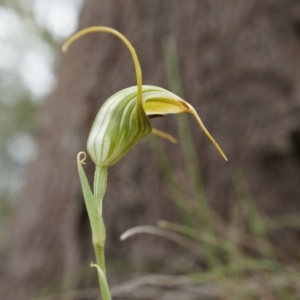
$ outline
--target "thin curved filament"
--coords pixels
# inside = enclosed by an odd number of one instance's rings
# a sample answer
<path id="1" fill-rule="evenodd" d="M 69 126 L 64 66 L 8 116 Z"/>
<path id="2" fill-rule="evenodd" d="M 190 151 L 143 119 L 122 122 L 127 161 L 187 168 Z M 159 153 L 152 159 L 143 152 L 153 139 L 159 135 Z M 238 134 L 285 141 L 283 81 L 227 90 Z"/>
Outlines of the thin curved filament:
<path id="1" fill-rule="evenodd" d="M 87 157 L 85 152 L 82 151 L 77 154 L 77 158 L 81 164 L 87 164 L 85 163 L 86 157 Z M 83 158 L 80 157 L 83 155 Z"/>
<path id="2" fill-rule="evenodd" d="M 218 144 L 205 127 L 197 113 L 195 109 L 189 104 L 188 104 L 190 112 L 191 113 L 193 114 L 197 121 L 200 127 L 205 134 L 208 138 L 213 144 L 216 148 L 222 157 L 227 161 L 228 161 L 227 157 L 226 156 Z"/>
<path id="3" fill-rule="evenodd" d="M 152 128 L 152 133 L 162 138 L 164 138 L 168 140 L 172 143 L 175 144 L 177 144 L 177 140 L 171 135 L 169 134 L 154 128 Z"/>
<path id="4" fill-rule="evenodd" d="M 131 44 L 125 36 L 116 30 L 113 29 L 109 27 L 101 26 L 93 26 L 95 27 L 90 27 L 82 30 L 78 32 L 72 36 L 63 44 L 62 49 L 63 52 L 66 52 L 69 46 L 78 39 L 85 35 L 95 32 L 104 32 L 109 33 L 116 36 L 117 37 L 121 40 L 122 40 L 129 50 L 132 56 L 136 73 L 137 87 L 137 105 L 138 109 L 142 109 L 144 112 L 142 104 L 142 74 L 139 62 L 135 50 Z"/>

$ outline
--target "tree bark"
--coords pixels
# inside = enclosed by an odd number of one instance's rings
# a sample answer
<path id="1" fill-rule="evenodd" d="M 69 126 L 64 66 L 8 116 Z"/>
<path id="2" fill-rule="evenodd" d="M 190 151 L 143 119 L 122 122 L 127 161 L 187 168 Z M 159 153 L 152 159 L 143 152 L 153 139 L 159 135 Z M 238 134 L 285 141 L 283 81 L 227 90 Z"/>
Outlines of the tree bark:
<path id="1" fill-rule="evenodd" d="M 206 126 L 228 155 L 229 163 L 225 163 L 200 131 L 195 121 L 191 120 L 193 134 L 206 193 L 212 207 L 229 219 L 231 205 L 236 199 L 232 181 L 237 169 L 243 170 L 253 196 L 261 210 L 269 214 L 299 212 L 300 136 L 299 100 L 300 60 L 300 7 L 298 1 L 260 0 L 255 1 L 177 0 L 152 1 L 125 0 L 111 1 L 85 1 L 80 21 L 80 28 L 97 25 L 110 26 L 120 31 L 132 42 L 140 59 L 145 83 L 168 88 L 163 53 L 162 40 L 170 35 L 175 35 L 185 97 L 197 110 Z M 128 51 L 117 38 L 102 34 L 94 34 L 77 41 L 62 58 L 58 74 L 58 86 L 41 111 L 36 132 L 39 143 L 38 157 L 28 169 L 25 186 L 20 196 L 20 203 L 8 230 L 7 247 L 2 255 L 0 285 L 0 299 L 27 299 L 38 292 L 48 290 L 54 291 L 79 286 L 91 286 L 89 271 L 79 267 L 87 265 L 93 258 L 90 233 L 76 167 L 76 153 L 84 150 L 88 134 L 95 116 L 102 103 L 116 91 L 135 84 L 134 68 Z M 104 201 L 104 215 L 107 226 L 107 259 L 127 259 L 133 264 L 131 270 L 143 266 L 143 261 L 152 259 L 161 264 L 169 258 L 171 245 L 154 237 L 141 237 L 121 243 L 118 236 L 125 230 L 136 225 L 154 224 L 158 219 L 178 220 L 178 214 L 146 138 L 115 166 L 109 169 L 108 188 Z M 165 150 L 174 164 L 175 174 L 182 179 L 183 186 L 189 185 L 180 148 L 163 143 Z M 174 118 L 168 117 L 156 123 L 160 127 L 176 135 Z M 91 180 L 94 170 L 90 160 L 86 168 Z"/>

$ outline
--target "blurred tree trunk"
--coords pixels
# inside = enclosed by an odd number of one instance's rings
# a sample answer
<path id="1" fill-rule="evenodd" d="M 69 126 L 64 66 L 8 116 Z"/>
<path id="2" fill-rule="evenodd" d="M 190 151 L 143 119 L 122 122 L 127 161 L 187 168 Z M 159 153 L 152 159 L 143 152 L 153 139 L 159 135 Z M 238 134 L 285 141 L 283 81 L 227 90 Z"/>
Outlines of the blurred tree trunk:
<path id="1" fill-rule="evenodd" d="M 81 15 L 80 28 L 95 25 L 104 25 L 113 27 L 125 34 L 135 47 L 141 62 L 145 83 L 168 88 L 161 41 L 171 34 L 175 36 L 178 49 L 180 66 L 186 100 L 192 103 L 213 135 L 223 148 L 230 161 L 226 164 L 200 131 L 195 121 L 191 120 L 206 193 L 211 205 L 226 217 L 230 215 L 230 203 L 235 199 L 232 178 L 237 168 L 243 169 L 251 191 L 260 208 L 267 213 L 299 211 L 300 139 L 299 103 L 300 91 L 300 67 L 296 62 L 300 62 L 300 7 L 297 1 L 262 0 L 248 1 L 188 0 L 140 1 L 136 0 L 100 1 L 86 1 Z M 93 34 L 77 42 L 62 59 L 58 74 L 59 84 L 53 94 L 46 102 L 38 122 L 39 153 L 36 161 L 29 167 L 25 186 L 20 198 L 20 203 L 8 231 L 7 247 L 2 256 L 2 271 L 0 289 L 0 299 L 25 299 L 43 289 L 54 291 L 88 283 L 76 282 L 76 277 L 93 258 L 90 234 L 76 168 L 76 153 L 84 149 L 89 130 L 97 111 L 105 99 L 118 90 L 135 84 L 135 75 L 130 55 L 122 43 L 115 38 L 104 34 Z M 140 237 L 124 243 L 119 242 L 119 236 L 125 230 L 133 226 L 143 224 L 153 224 L 159 219 L 178 220 L 178 215 L 146 139 L 136 147 L 119 163 L 110 169 L 107 193 L 103 204 L 108 233 L 108 258 L 127 258 L 138 267 L 143 258 L 159 262 L 167 261 L 170 249 L 165 242 L 149 237 Z M 175 172 L 182 180 L 183 186 L 188 184 L 180 148 L 163 143 L 165 149 L 175 163 Z M 169 117 L 157 123 L 161 127 L 176 135 L 173 117 Z M 93 167 L 90 161 L 86 169 L 91 179 L 93 174 Z"/>

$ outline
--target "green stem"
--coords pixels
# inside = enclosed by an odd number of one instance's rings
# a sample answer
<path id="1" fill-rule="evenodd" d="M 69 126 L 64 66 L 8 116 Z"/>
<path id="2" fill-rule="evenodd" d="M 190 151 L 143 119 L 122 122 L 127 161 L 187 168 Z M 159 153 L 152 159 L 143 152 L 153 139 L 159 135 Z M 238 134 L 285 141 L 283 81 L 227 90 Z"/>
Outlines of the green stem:
<path id="1" fill-rule="evenodd" d="M 98 207 L 101 224 L 98 234 L 101 237 L 95 237 L 93 244 L 97 263 L 98 267 L 99 266 L 103 273 L 102 277 L 98 271 L 100 287 L 101 285 L 101 291 L 103 300 L 107 300 L 111 299 L 110 295 L 107 291 L 107 282 L 106 275 L 105 252 L 105 241 L 106 233 L 105 226 L 103 221 L 102 214 L 103 198 L 106 190 L 107 184 L 107 177 L 108 175 L 107 168 L 96 166 L 94 180 L 94 198 L 96 202 Z M 103 275 L 105 278 L 105 280 L 103 280 Z"/>
<path id="2" fill-rule="evenodd" d="M 106 190 L 107 184 L 107 177 L 108 175 L 107 168 L 99 167 L 101 166 L 96 166 L 94 180 L 94 197 L 97 204 L 99 208 L 100 215 L 102 218 L 102 208 L 103 198 Z"/>
<path id="3" fill-rule="evenodd" d="M 99 273 L 98 271 L 98 277 L 101 290 L 102 299 L 105 300 L 110 300 L 111 298 L 108 286 L 106 274 L 105 257 L 104 247 L 103 247 L 99 244 L 94 244 L 94 248 L 96 257 L 97 264 L 100 268 L 102 272 L 103 273 Z"/>
<path id="4" fill-rule="evenodd" d="M 98 243 L 93 243 L 97 264 L 103 271 L 105 275 L 106 273 L 105 255 L 105 253 L 104 245 L 102 246 Z"/>

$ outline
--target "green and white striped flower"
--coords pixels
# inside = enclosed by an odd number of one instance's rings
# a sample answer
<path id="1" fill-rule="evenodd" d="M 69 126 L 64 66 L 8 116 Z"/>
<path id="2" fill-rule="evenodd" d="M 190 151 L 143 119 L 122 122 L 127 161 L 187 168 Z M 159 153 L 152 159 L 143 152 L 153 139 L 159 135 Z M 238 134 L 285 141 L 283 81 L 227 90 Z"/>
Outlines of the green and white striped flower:
<path id="1" fill-rule="evenodd" d="M 139 114 L 136 107 L 137 99 L 137 86 L 130 87 L 116 93 L 107 100 L 100 109 L 94 123 L 87 142 L 87 150 L 90 156 L 96 165 L 109 166 L 116 162 L 139 141 L 153 131 L 149 118 L 159 115 L 163 115 L 167 113 L 175 113 L 187 110 L 187 107 L 184 101 L 172 93 L 159 87 L 143 85 L 142 88 L 142 100 L 143 110 Z M 165 112 L 165 106 L 169 108 Z M 155 129 L 153 133 L 159 133 Z"/>
<path id="2" fill-rule="evenodd" d="M 122 157 L 136 144 L 143 138 L 151 133 L 155 134 L 168 139 L 173 142 L 177 141 L 173 137 L 159 130 L 152 128 L 149 119 L 157 115 L 174 114 L 188 112 L 194 115 L 202 129 L 218 150 L 223 157 L 227 160 L 222 150 L 211 136 L 202 123 L 194 108 L 184 100 L 172 93 L 164 89 L 154 86 L 142 85 L 142 75 L 137 56 L 134 49 L 127 39 L 122 34 L 115 30 L 108 27 L 97 26 L 88 28 L 80 31 L 70 38 L 63 46 L 63 50 L 66 51 L 69 45 L 79 38 L 91 32 L 106 32 L 115 35 L 123 41 L 131 53 L 135 67 L 137 80 L 137 86 L 127 88 L 118 92 L 105 101 L 98 113 L 95 120 L 90 133 L 87 144 L 87 150 L 92 160 L 97 166 L 108 167 L 114 164 Z"/>

